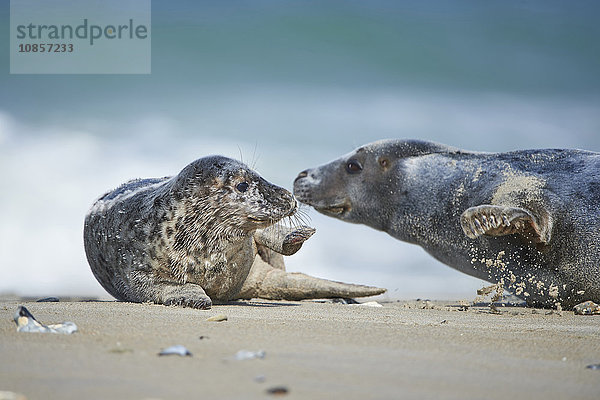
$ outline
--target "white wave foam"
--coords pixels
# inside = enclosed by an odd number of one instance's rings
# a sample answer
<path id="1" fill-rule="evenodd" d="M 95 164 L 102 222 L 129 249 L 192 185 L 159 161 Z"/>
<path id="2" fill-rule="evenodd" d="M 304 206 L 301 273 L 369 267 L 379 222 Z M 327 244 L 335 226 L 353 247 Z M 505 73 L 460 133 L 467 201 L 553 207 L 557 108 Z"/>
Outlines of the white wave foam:
<path id="1" fill-rule="evenodd" d="M 600 151 L 600 115 L 596 112 L 598 101 L 562 101 L 491 96 L 456 97 L 449 94 L 430 95 L 405 93 L 400 95 L 371 91 L 344 93 L 322 90 L 316 92 L 289 88 L 267 92 L 237 92 L 228 97 L 190 102 L 187 120 L 157 115 L 139 115 L 99 120 L 91 114 L 67 123 L 46 121 L 43 125 L 28 124 L 0 111 L 0 216 L 0 291 L 31 295 L 78 294 L 108 296 L 92 276 L 84 255 L 82 233 L 84 215 L 98 195 L 132 178 L 158 177 L 175 174 L 195 158 L 210 154 L 221 154 L 238 159 L 241 153 L 266 179 L 288 188 L 299 171 L 338 156 L 361 144 L 386 137 L 407 137 L 433 140 L 472 150 L 496 151 L 527 147 L 579 147 Z M 312 213 L 317 233 L 298 254 L 288 259 L 289 269 L 337 280 L 388 287 L 393 297 L 413 297 L 466 296 L 482 283 L 440 264 L 417 247 L 402 243 L 365 227 L 350 225 Z"/>

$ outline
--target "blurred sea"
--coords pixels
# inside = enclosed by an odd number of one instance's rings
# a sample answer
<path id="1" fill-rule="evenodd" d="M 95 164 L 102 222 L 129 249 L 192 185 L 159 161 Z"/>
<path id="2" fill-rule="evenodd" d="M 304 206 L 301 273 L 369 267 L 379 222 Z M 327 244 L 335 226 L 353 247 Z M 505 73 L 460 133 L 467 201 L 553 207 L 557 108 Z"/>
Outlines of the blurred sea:
<path id="1" fill-rule="evenodd" d="M 104 192 L 133 177 L 155 177 L 175 174 L 192 160 L 208 154 L 221 154 L 245 161 L 272 182 L 290 189 L 298 171 L 330 161 L 362 144 L 382 138 L 421 138 L 479 151 L 505 151 L 519 148 L 570 147 L 600 151 L 600 3 L 593 1 L 516 1 L 494 2 L 466 1 L 210 1 L 152 1 L 152 75 L 8 75 L 8 28 L 0 32 L 0 291 L 28 295 L 67 295 L 108 296 L 93 277 L 85 259 L 82 240 L 83 217 L 93 201 Z M 346 224 L 311 211 L 309 215 L 318 232 L 297 255 L 287 258 L 288 269 L 327 278 L 386 287 L 391 298 L 472 298 L 482 282 L 444 266 L 420 249 L 363 226 Z M 9 4 L 0 5 L 0 24 L 9 26 Z"/>

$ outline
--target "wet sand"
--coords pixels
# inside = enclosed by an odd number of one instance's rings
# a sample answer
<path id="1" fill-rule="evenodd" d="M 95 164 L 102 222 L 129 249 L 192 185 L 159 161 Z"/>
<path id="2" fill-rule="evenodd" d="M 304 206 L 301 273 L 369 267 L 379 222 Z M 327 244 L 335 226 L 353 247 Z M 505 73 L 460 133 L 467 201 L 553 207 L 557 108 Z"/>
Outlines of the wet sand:
<path id="1" fill-rule="evenodd" d="M 383 303 L 381 308 L 331 303 L 251 301 L 219 306 L 207 311 L 143 304 L 122 303 L 110 301 L 41 303 L 2 299 L 0 303 L 0 390 L 23 394 L 26 399 L 258 399 L 278 397 L 267 390 L 283 386 L 287 391 L 281 398 L 308 399 L 598 399 L 600 395 L 600 371 L 586 368 L 590 364 L 600 364 L 600 316 L 577 316 L 567 310 L 561 313 L 515 307 L 500 307 L 500 314 L 491 313 L 488 307 L 462 307 L 456 302 L 405 302 Z M 72 335 L 18 333 L 12 317 L 19 305 L 24 305 L 43 324 L 73 321 L 80 330 Z M 191 357 L 157 356 L 161 349 L 177 344 L 185 345 L 192 353 Z M 265 351 L 265 358 L 237 361 L 233 356 L 240 350 Z M 205 319 L 218 314 L 227 314 L 227 322 L 210 322 Z"/>

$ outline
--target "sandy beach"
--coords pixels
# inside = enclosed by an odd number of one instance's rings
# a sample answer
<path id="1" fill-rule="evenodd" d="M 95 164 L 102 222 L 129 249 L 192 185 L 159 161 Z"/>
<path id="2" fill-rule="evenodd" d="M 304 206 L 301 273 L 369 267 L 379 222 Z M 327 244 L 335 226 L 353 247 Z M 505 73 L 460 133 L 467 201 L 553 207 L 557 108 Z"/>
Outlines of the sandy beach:
<path id="1" fill-rule="evenodd" d="M 600 316 L 578 316 L 568 311 L 561 312 L 501 306 L 497 315 L 484 305 L 465 307 L 456 302 L 398 301 L 378 307 L 320 302 L 279 302 L 259 300 L 214 306 L 210 311 L 109 301 L 40 303 L 5 299 L 0 302 L 0 390 L 21 394 L 25 399 L 257 399 L 281 396 L 290 399 L 597 399 L 600 394 L 600 371 L 585 367 L 600 363 Z M 17 332 L 13 316 L 19 305 L 24 305 L 43 324 L 71 321 L 77 324 L 79 331 L 70 335 Z M 193 356 L 157 356 L 161 349 L 178 344 L 184 345 Z M 239 350 L 264 351 L 264 358 L 235 360 Z M 219 314 L 227 315 L 227 321 L 213 322 L 206 319 Z"/>

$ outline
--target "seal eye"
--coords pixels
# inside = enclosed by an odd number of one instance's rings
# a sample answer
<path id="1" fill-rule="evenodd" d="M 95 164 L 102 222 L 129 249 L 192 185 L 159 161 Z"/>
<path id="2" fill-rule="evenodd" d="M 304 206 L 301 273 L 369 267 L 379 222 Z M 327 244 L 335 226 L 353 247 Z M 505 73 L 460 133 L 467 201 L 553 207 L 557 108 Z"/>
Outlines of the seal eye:
<path id="1" fill-rule="evenodd" d="M 248 190 L 249 186 L 250 185 L 246 182 L 241 182 L 236 185 L 236 189 L 240 192 L 245 192 Z"/>
<path id="2" fill-rule="evenodd" d="M 354 160 L 351 160 L 347 162 L 346 167 L 346 171 L 351 174 L 356 174 L 361 172 L 363 168 L 362 166 L 358 161 Z"/>

